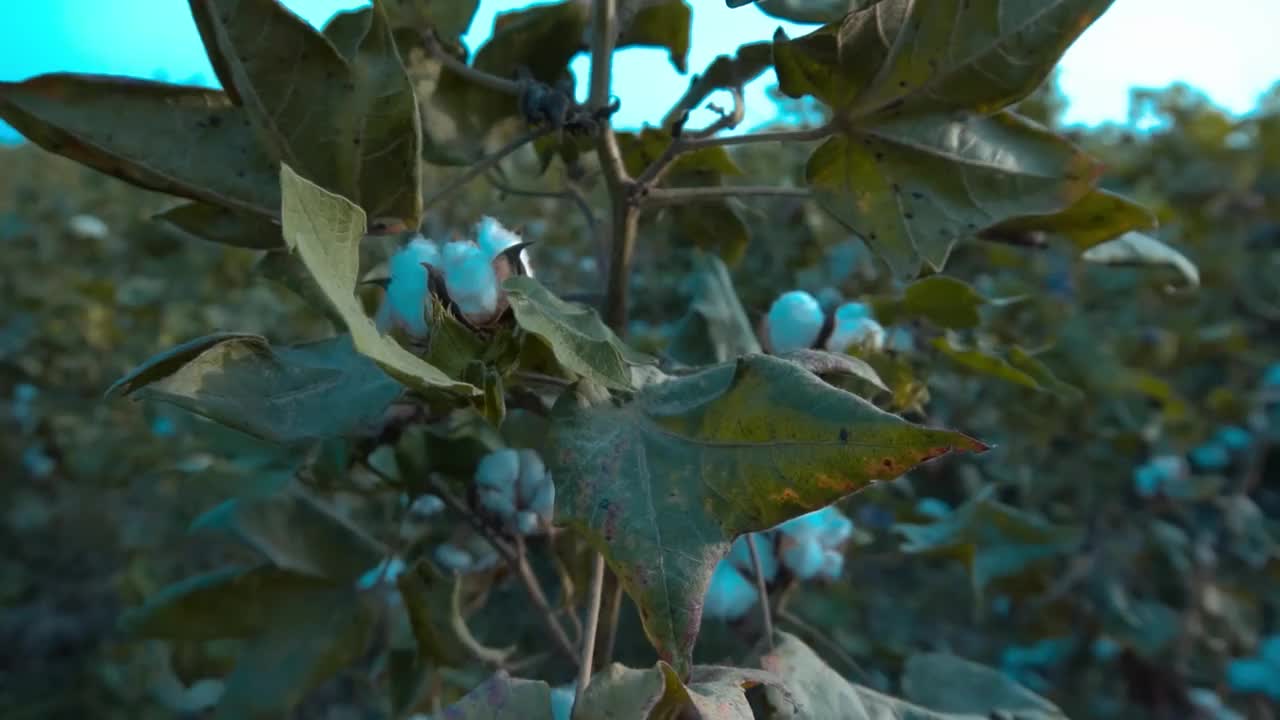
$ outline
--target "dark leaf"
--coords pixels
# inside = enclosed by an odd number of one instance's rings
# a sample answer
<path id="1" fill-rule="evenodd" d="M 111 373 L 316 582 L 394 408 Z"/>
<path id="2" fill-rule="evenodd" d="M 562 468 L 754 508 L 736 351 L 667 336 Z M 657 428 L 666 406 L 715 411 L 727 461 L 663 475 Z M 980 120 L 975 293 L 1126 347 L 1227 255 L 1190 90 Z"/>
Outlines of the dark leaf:
<path id="1" fill-rule="evenodd" d="M 108 396 L 123 395 L 170 403 L 259 438 L 286 444 L 378 431 L 384 410 L 402 391 L 402 387 L 354 348 L 348 335 L 293 347 L 274 348 L 258 335 L 222 334 L 196 339 L 157 356 L 119 380 L 107 392 Z"/>
<path id="2" fill-rule="evenodd" d="M 0 116 L 41 147 L 140 187 L 268 216 L 278 215 L 280 198 L 277 169 L 270 156 L 262 152 L 245 113 L 220 91 L 117 77 L 65 74 L 42 75 L 21 83 L 0 83 Z"/>
<path id="3" fill-rule="evenodd" d="M 777 18 L 799 23 L 828 23 L 842 20 L 847 14 L 865 9 L 882 0 L 731 0 L 730 8 L 753 1 L 766 14 Z"/>
<path id="4" fill-rule="evenodd" d="M 424 561 L 398 576 L 397 582 L 418 647 L 419 657 L 446 667 L 460 667 L 473 660 L 479 661 L 490 667 L 499 666 L 516 648 L 488 648 L 473 636 L 463 615 L 462 600 L 462 576 L 457 573 L 444 574 L 432 564 Z"/>
<path id="5" fill-rule="evenodd" d="M 617 47 L 638 46 L 649 46 L 667 48 L 672 66 L 682 73 L 686 73 L 692 12 L 688 3 L 683 0 L 658 0 L 657 2 L 637 3 L 640 7 L 625 25 L 617 43 Z"/>
<path id="6" fill-rule="evenodd" d="M 876 317 L 886 324 L 897 323 L 907 319 L 924 318 L 942 328 L 951 329 L 971 329 L 977 327 L 981 320 L 979 309 L 988 301 L 966 283 L 948 276 L 935 275 L 914 282 L 906 288 L 901 298 L 878 299 L 873 303 Z"/>
<path id="7" fill-rule="evenodd" d="M 986 717 L 1014 717 L 1027 720 L 1066 720 L 1066 716 L 1056 706 L 1017 683 L 1004 673 L 953 655 L 942 653 L 920 653 L 907 658 L 902 681 L 904 697 L 910 701 L 932 710 Z"/>
<path id="8" fill-rule="evenodd" d="M 1197 266 L 1176 250 L 1154 238 L 1138 232 L 1128 232 L 1115 239 L 1094 246 L 1085 251 L 1082 257 L 1088 262 L 1110 265 L 1133 266 L 1164 266 L 1174 269 L 1182 276 L 1183 282 L 1180 289 L 1185 290 L 1194 289 L 1200 285 L 1200 275 Z"/>
<path id="9" fill-rule="evenodd" d="M 505 670 L 500 670 L 457 702 L 444 710 L 442 716 L 446 720 L 552 720 L 550 688 L 545 682 L 511 678 Z"/>
<path id="10" fill-rule="evenodd" d="M 222 244 L 251 249 L 268 250 L 284 248 L 279 224 L 268 217 L 204 203 L 188 203 L 156 215 L 153 219 L 163 222 L 183 234 Z"/>
<path id="11" fill-rule="evenodd" d="M 705 720 L 751 720 L 755 717 L 745 694 L 746 689 L 761 686 L 772 686 L 785 697 L 780 678 L 758 670 L 716 666 L 694 666 L 686 685 L 670 664 L 660 661 L 654 667 L 642 670 L 630 668 L 615 663 L 594 677 L 574 711 L 574 720 L 611 720 L 624 717 L 644 718 L 649 719 L 695 717 Z"/>
<path id="12" fill-rule="evenodd" d="M 573 393 L 566 393 L 554 409 L 545 456 L 557 484 L 557 517 L 580 531 L 605 558 L 639 608 L 646 634 L 662 658 L 687 674 L 711 572 L 738 534 L 764 529 L 847 496 L 879 480 L 889 480 L 920 463 L 956 450 L 982 451 L 987 446 L 959 433 L 915 426 L 825 382 L 795 364 L 771 356 L 755 355 L 646 388 L 629 405 L 583 407 Z"/>
<path id="13" fill-rule="evenodd" d="M 633 388 L 632 367 L 639 365 L 654 365 L 656 360 L 629 347 L 606 326 L 592 307 L 561 300 L 530 276 L 515 276 L 506 280 L 503 285 L 518 325 L 524 330 L 544 340 L 550 347 L 557 361 L 566 369 L 591 381 L 613 389 L 628 390 Z"/>
<path id="14" fill-rule="evenodd" d="M 1012 218 L 989 228 L 979 234 L 983 239 L 1019 245 L 1034 246 L 1043 245 L 1046 237 L 1064 238 L 1082 251 L 1131 231 L 1153 231 L 1158 223 L 1151 211 L 1131 200 L 1106 190 L 1094 189 L 1068 208 L 1053 214 Z"/>
<path id="15" fill-rule="evenodd" d="M 683 364 L 693 366 L 725 362 L 747 354 L 763 352 L 748 317 L 740 302 L 725 263 L 716 256 L 700 252 L 695 255 L 693 273 L 695 288 L 690 310 L 678 327 L 667 350 L 669 357 Z"/>
<path id="16" fill-rule="evenodd" d="M 343 584 L 351 583 L 380 562 L 387 552 L 385 547 L 316 499 L 298 490 L 287 490 L 266 495 L 248 496 L 229 500 L 201 515 L 192 525 L 192 531 L 225 533 L 258 552 L 278 568 Z"/>

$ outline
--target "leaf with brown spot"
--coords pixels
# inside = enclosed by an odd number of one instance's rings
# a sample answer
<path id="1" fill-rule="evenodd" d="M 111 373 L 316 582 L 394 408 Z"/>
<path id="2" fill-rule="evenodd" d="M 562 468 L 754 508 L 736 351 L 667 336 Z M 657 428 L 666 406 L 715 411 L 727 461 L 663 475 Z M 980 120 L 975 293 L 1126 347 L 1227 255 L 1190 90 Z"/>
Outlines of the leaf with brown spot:
<path id="1" fill-rule="evenodd" d="M 916 426 L 826 382 L 792 362 L 764 355 L 750 356 L 644 389 L 628 405 L 584 407 L 575 393 L 566 393 L 554 409 L 544 454 L 557 485 L 557 518 L 578 529 L 605 558 L 639 608 L 646 634 L 662 658 L 686 675 L 712 570 L 738 535 L 767 528 L 832 503 L 879 481 L 892 479 L 924 461 L 952 451 L 985 451 L 986 445 L 958 432 Z"/>

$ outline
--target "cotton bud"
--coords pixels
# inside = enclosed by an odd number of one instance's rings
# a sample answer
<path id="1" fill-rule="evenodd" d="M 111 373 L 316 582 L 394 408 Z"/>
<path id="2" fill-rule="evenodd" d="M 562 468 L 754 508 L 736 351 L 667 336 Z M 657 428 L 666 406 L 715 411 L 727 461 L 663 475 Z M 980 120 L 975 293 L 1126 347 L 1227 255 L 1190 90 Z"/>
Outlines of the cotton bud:
<path id="1" fill-rule="evenodd" d="M 72 217 L 68 220 L 67 227 L 72 236 L 82 240 L 105 240 L 109 235 L 109 229 L 105 222 L 96 216 L 87 214 L 80 214 Z"/>
<path id="2" fill-rule="evenodd" d="M 735 620 L 740 618 L 755 605 L 759 598 L 756 588 L 734 565 L 726 560 L 722 560 L 715 568 L 703 607 L 703 616 L 725 620 Z"/>
<path id="3" fill-rule="evenodd" d="M 819 336 L 825 323 L 825 317 L 818 300 L 808 293 L 800 290 L 794 290 L 782 294 L 771 306 L 765 321 L 765 332 L 768 348 L 773 353 L 778 354 L 799 350 L 812 348 Z"/>
<path id="4" fill-rule="evenodd" d="M 428 266 L 438 265 L 442 259 L 438 245 L 419 234 L 392 257 L 389 264 L 390 276 L 384 300 L 375 319 L 378 329 L 385 333 L 396 327 L 415 339 L 425 339 L 429 331 L 426 314 L 429 289 Z"/>
<path id="5" fill-rule="evenodd" d="M 852 302 L 841 305 L 835 312 L 833 330 L 826 344 L 827 349 L 834 352 L 843 352 L 851 346 L 858 346 L 874 351 L 880 351 L 885 345 L 885 330 L 871 315 L 870 308 L 863 303 Z"/>
<path id="6" fill-rule="evenodd" d="M 760 561 L 761 571 L 764 582 L 771 583 L 777 575 L 778 561 L 772 533 L 753 533 L 738 537 L 732 545 L 728 557 L 730 562 L 740 571 L 754 575 L 754 565 L 751 558 L 748 542 L 753 542 Z"/>

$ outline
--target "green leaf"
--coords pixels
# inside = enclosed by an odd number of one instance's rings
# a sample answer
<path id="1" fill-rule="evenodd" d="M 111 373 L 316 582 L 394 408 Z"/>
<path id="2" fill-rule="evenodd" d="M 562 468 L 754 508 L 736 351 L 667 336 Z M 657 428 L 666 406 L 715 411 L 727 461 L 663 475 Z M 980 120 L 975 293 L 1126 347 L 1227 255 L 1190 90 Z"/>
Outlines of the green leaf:
<path id="1" fill-rule="evenodd" d="M 355 350 L 348 335 L 293 347 L 273 348 L 260 336 L 228 333 L 198 338 L 156 356 L 114 383 L 106 396 L 129 396 L 169 403 L 251 435 L 277 443 L 290 444 L 356 434 L 371 434 L 380 430 L 384 411 L 404 388 Z"/>
<path id="2" fill-rule="evenodd" d="M 354 58 L 361 44 L 371 28 L 373 13 L 366 9 L 344 11 L 336 13 L 323 28 L 323 34 L 348 62 Z"/>
<path id="3" fill-rule="evenodd" d="M 394 29 L 406 28 L 417 31 L 429 27 L 434 29 L 438 36 L 447 41 L 454 41 L 467 32 L 471 24 L 479 4 L 479 0 L 381 0 Z"/>
<path id="4" fill-rule="evenodd" d="M 791 362 L 763 355 L 754 355 L 644 389 L 628 405 L 583 407 L 574 393 L 566 393 L 554 408 L 544 456 L 557 484 L 557 518 L 578 530 L 604 557 L 638 607 L 646 634 L 661 658 L 687 674 L 711 572 L 738 534 L 761 530 L 832 503 L 879 480 L 890 480 L 920 463 L 956 450 L 982 451 L 987 446 L 960 433 L 917 426 L 882 411 L 854 395 L 835 388 Z"/>
<path id="5" fill-rule="evenodd" d="M 261 151 L 243 110 L 233 106 L 227 94 L 212 90 L 117 77 L 50 73 L 19 83 L 0 83 L 0 116 L 38 146 L 140 187 L 262 215 L 276 215 L 280 206 L 276 165 L 268 154 Z"/>
<path id="6" fill-rule="evenodd" d="M 226 72 L 263 147 L 277 160 L 292 167 L 325 188 L 356 201 L 374 219 L 389 217 L 416 228 L 422 213 L 420 154 L 421 122 L 413 88 L 401 62 L 387 20 L 379 5 L 358 12 L 368 14 L 368 30 L 355 45 L 351 32 L 342 32 L 347 58 L 327 38 L 275 0 L 192 0 L 192 10 L 203 30 L 208 54 Z M 359 28 L 360 18 L 347 18 L 340 28 Z"/>
<path id="7" fill-rule="evenodd" d="M 301 604 L 310 596 L 333 587 L 330 581 L 266 565 L 251 567 L 229 567 L 189 578 L 169 586 L 148 598 L 143 606 L 126 610 L 119 623 L 124 631 L 139 637 L 179 640 L 208 640 L 224 638 L 248 638 L 264 632 L 280 612 Z"/>
<path id="8" fill-rule="evenodd" d="M 462 602 L 462 575 L 453 572 L 447 576 L 429 562 L 422 561 L 398 577 L 397 582 L 417 644 L 420 659 L 428 659 L 439 666 L 460 667 L 475 659 L 489 666 L 499 666 L 516 648 L 488 648 L 473 636 L 463 615 Z"/>
<path id="9" fill-rule="evenodd" d="M 902 682 L 904 696 L 912 702 L 933 710 L 986 717 L 1014 717 L 1029 720 L 1066 720 L 1066 716 L 1052 703 L 1017 683 L 1004 673 L 957 656 L 944 653 L 918 653 L 908 658 L 905 664 Z"/>
<path id="10" fill-rule="evenodd" d="M 978 720 L 975 716 L 937 713 L 912 704 L 851 683 L 830 667 L 800 640 L 784 632 L 777 632 L 776 647 L 759 657 L 759 664 L 764 670 L 781 678 L 791 697 L 784 696 L 777 688 L 766 686 L 764 697 L 773 711 L 772 718 L 802 720 L 825 720 L 832 717 L 847 720 Z"/>
<path id="11" fill-rule="evenodd" d="M 1070 242 L 1078 249 L 1083 251 L 1131 231 L 1154 231 L 1158 223 L 1153 213 L 1143 206 L 1127 198 L 1103 189 L 1094 189 L 1067 208 L 1057 213 L 1012 218 L 982 231 L 980 235 L 983 239 L 1019 245 L 1036 246 L 1043 245 L 1047 237 L 1062 238 Z"/>
<path id="12" fill-rule="evenodd" d="M 550 347 L 557 361 L 566 369 L 591 381 L 616 390 L 632 390 L 631 367 L 639 365 L 654 365 L 655 360 L 629 347 L 604 324 L 595 310 L 587 306 L 561 300 L 534 279 L 527 276 L 514 276 L 506 280 L 503 285 L 519 328 L 544 340 Z"/>
<path id="13" fill-rule="evenodd" d="M 1200 281 L 1199 269 L 1180 252 L 1154 238 L 1138 232 L 1129 232 L 1117 238 L 1089 248 L 1081 257 L 1088 262 L 1108 265 L 1131 266 L 1146 266 L 1150 265 L 1170 267 L 1179 273 L 1184 281 L 1180 289 L 1187 290 L 1198 288 Z"/>
<path id="14" fill-rule="evenodd" d="M 990 582 L 1015 575 L 1043 560 L 1068 554 L 1077 549 L 1083 535 L 1077 528 L 1056 526 L 1037 514 L 1009 506 L 991 499 L 996 487 L 988 486 L 945 518 L 930 524 L 897 524 L 893 530 L 903 536 L 902 552 L 940 554 L 960 558 L 968 568 L 975 595 L 980 597 L 983 590 Z"/>
<path id="15" fill-rule="evenodd" d="M 701 80 L 710 84 L 715 88 L 741 87 L 758 77 L 772 64 L 772 47 L 770 42 L 758 42 L 745 44 L 739 47 L 733 56 L 723 55 L 717 56 L 703 74 Z"/>
<path id="16" fill-rule="evenodd" d="M 657 2 L 637 3 L 638 9 L 628 22 L 624 21 L 622 32 L 617 42 L 617 47 L 640 46 L 667 48 L 672 65 L 681 73 L 686 73 L 689 48 L 692 11 L 686 0 L 657 0 Z"/>
<path id="17" fill-rule="evenodd" d="M 1034 379 L 1041 388 L 1054 393 L 1071 402 L 1082 400 L 1083 394 L 1081 390 L 1059 379 L 1051 369 L 1021 347 L 1016 345 L 1009 348 L 1007 354 L 1007 361 L 1013 367 Z"/>
<path id="18" fill-rule="evenodd" d="M 879 389 L 891 392 L 874 368 L 862 359 L 845 354 L 813 349 L 800 349 L 781 354 L 780 358 L 796 364 L 808 371 L 826 380 L 845 377 L 856 378 L 867 382 Z"/>
<path id="19" fill-rule="evenodd" d="M 438 367 L 451 377 L 462 377 L 463 372 L 472 361 L 480 358 L 486 348 L 485 342 L 453 315 L 437 297 L 431 295 L 432 314 L 430 319 L 429 348 L 426 358 L 428 362 Z"/>
<path id="20" fill-rule="evenodd" d="M 716 146 L 698 149 L 682 155 L 672 163 L 664 178 L 678 186 L 680 180 L 702 179 L 711 177 L 718 181 L 720 175 L 742 175 L 742 170 L 723 147 Z M 638 133 L 618 133 L 617 138 L 627 172 L 636 176 L 660 156 L 673 141 L 671 134 L 663 129 L 645 127 Z"/>
<path id="21" fill-rule="evenodd" d="M 758 670 L 716 666 L 696 666 L 691 670 L 688 684 L 684 683 L 671 665 L 660 661 L 654 667 L 642 670 L 629 668 L 615 662 L 593 678 L 574 710 L 574 720 L 613 720 L 621 717 L 658 720 L 663 718 L 696 717 L 706 720 L 751 720 L 755 717 L 745 694 L 745 690 L 759 686 L 775 686 L 781 695 L 786 695 L 779 678 Z"/>
<path id="22" fill-rule="evenodd" d="M 1034 376 L 1012 365 L 1003 358 L 977 348 L 967 348 L 954 345 L 949 338 L 942 337 L 932 340 L 932 345 L 945 356 L 961 367 L 979 375 L 990 377 L 1038 391 L 1045 390 Z"/>
<path id="23" fill-rule="evenodd" d="M 922 258 L 935 272 L 943 267 L 956 241 L 1016 216 L 1056 212 L 1068 206 L 1090 190 L 1098 169 L 1096 162 L 1073 145 L 1037 125 L 1007 112 L 989 116 L 954 113 L 890 120 L 830 138 L 810 155 L 806 170 L 807 181 L 815 188 L 818 201 L 831 215 L 857 233 L 901 276 L 915 276 Z"/>
<path id="24" fill-rule="evenodd" d="M 185 235 L 231 246 L 259 250 L 270 250 L 284 247 L 279 224 L 267 217 L 204 203 L 188 203 L 171 209 L 152 217 Z"/>
<path id="25" fill-rule="evenodd" d="M 331 323 L 336 330 L 346 327 L 342 317 L 328 300 L 323 291 L 297 255 L 283 249 L 265 252 L 255 266 L 256 271 L 266 278 L 291 291 L 315 310 L 323 314 Z"/>
<path id="26" fill-rule="evenodd" d="M 457 702 L 444 710 L 443 717 L 449 720 L 552 720 L 550 687 L 545 682 L 512 678 L 505 670 L 500 670 Z"/>
<path id="27" fill-rule="evenodd" d="M 740 262 L 750 244 L 750 230 L 736 208 L 736 202 L 727 200 L 675 206 L 669 209 L 674 231 L 674 244 L 679 247 L 692 247 L 717 254 L 733 265 Z"/>
<path id="28" fill-rule="evenodd" d="M 901 298 L 878 299 L 873 302 L 876 317 L 887 325 L 913 318 L 924 318 L 940 327 L 948 329 L 971 329 L 979 326 L 981 319 L 979 310 L 988 300 L 966 283 L 948 276 L 934 275 L 914 282 L 906 288 Z"/>
<path id="29" fill-rule="evenodd" d="M 762 352 L 759 341 L 735 290 L 732 279 L 724 262 L 714 255 L 700 252 L 694 255 L 693 279 L 695 286 L 689 312 L 681 322 L 666 352 L 676 362 L 692 366 L 725 362 L 747 354 Z"/>
<path id="30" fill-rule="evenodd" d="M 776 18 L 799 23 L 827 23 L 839 21 L 850 13 L 863 10 L 882 0 L 754 0 L 757 6 L 766 14 Z"/>
<path id="31" fill-rule="evenodd" d="M 244 649 L 234 670 L 226 680 L 225 692 L 214 717 L 218 720 L 282 720 L 305 697 L 306 693 L 361 659 L 373 638 L 379 614 L 372 601 L 348 589 L 335 590 L 316 596 L 281 613 L 268 631 Z"/>
<path id="32" fill-rule="evenodd" d="M 469 395 L 479 393 L 473 386 L 454 380 L 440 370 L 417 357 L 378 331 L 371 318 L 367 316 L 355 294 L 359 271 L 359 249 L 366 225 L 365 212 L 344 198 L 329 192 L 304 179 L 285 164 L 281 174 L 283 193 L 283 231 L 287 246 L 296 253 L 344 322 L 353 340 L 356 350 L 372 359 L 388 373 L 407 385 L 426 393 L 442 390 Z"/>
<path id="33" fill-rule="evenodd" d="M 1047 0 L 1030 4 L 1016 0 L 943 0 L 924 4 L 911 0 L 883 0 L 797 40 L 798 44 L 822 47 L 821 62 L 836 79 L 830 84 L 801 88 L 807 94 L 814 94 L 855 125 L 907 115 L 962 110 L 989 115 L 1030 95 L 1043 82 L 1066 49 L 1114 0 Z"/>
<path id="34" fill-rule="evenodd" d="M 341 583 L 350 583 L 378 564 L 387 553 L 386 548 L 346 519 L 302 491 L 288 491 L 231 499 L 202 514 L 192 525 L 192 532 L 223 532 L 256 551 L 278 568 Z"/>
<path id="35" fill-rule="evenodd" d="M 476 53 L 474 64 L 477 68 L 508 79 L 514 78 L 518 67 L 527 67 L 535 79 L 549 84 L 554 83 L 566 69 L 572 57 L 584 48 L 583 39 L 588 20 L 589 5 L 573 0 L 533 5 L 522 9 L 501 13 L 495 18 L 493 35 Z"/>

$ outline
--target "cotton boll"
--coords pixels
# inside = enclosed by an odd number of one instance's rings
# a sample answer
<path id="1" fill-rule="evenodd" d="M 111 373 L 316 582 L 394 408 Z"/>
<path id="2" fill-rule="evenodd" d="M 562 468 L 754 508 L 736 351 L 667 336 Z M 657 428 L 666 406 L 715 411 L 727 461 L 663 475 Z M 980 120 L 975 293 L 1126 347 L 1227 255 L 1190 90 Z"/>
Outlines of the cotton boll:
<path id="1" fill-rule="evenodd" d="M 772 304 L 767 317 L 767 338 L 770 350 L 774 353 L 784 353 L 792 351 L 811 348 L 817 340 L 825 322 L 825 318 L 818 300 L 807 292 L 795 290 L 783 294 Z"/>
<path id="2" fill-rule="evenodd" d="M 575 702 L 575 688 L 574 684 L 551 688 L 550 698 L 551 700 L 551 708 L 553 720 L 570 720 Z"/>
<path id="3" fill-rule="evenodd" d="M 816 576 L 822 569 L 825 559 L 825 551 L 815 537 L 806 537 L 784 541 L 782 555 L 782 563 L 789 568 L 793 574 L 802 580 L 807 580 Z"/>
<path id="4" fill-rule="evenodd" d="M 827 547 L 832 547 L 840 545 L 847 541 L 853 534 L 853 522 L 835 507 L 830 506 L 821 511 L 822 525 L 820 531 L 822 544 Z"/>
<path id="5" fill-rule="evenodd" d="M 68 220 L 67 227 L 72 236 L 82 240 L 102 240 L 107 238 L 111 232 L 105 222 L 96 216 L 87 214 L 80 214 L 72 217 Z"/>
<path id="6" fill-rule="evenodd" d="M 479 246 L 468 242 L 454 242 L 446 245 L 443 252 L 444 280 L 449 297 L 457 306 L 463 315 L 474 322 L 484 322 L 490 320 L 496 311 L 498 302 L 497 278 L 491 260 Z"/>
<path id="7" fill-rule="evenodd" d="M 408 510 L 409 514 L 418 518 L 426 518 L 434 515 L 440 512 L 444 509 L 444 503 L 437 495 L 426 494 L 418 497 L 409 507 Z"/>
<path id="8" fill-rule="evenodd" d="M 1164 474 L 1157 468 L 1149 464 L 1144 464 L 1135 469 L 1133 477 L 1134 490 L 1140 497 L 1149 498 L 1156 496 L 1159 492 L 1166 478 Z"/>
<path id="9" fill-rule="evenodd" d="M 531 505 L 535 497 L 547 481 L 545 465 L 537 452 L 530 449 L 522 449 L 518 451 L 519 457 L 519 471 L 518 482 L 519 502 L 522 507 Z"/>
<path id="10" fill-rule="evenodd" d="M 529 511 L 521 511 L 515 514 L 516 521 L 515 522 L 516 528 L 520 534 L 526 536 L 534 534 L 540 529 L 540 521 L 538 515 Z"/>
<path id="11" fill-rule="evenodd" d="M 525 507 L 530 511 L 545 519 L 550 522 L 554 513 L 555 491 L 555 487 L 549 476 L 547 476 L 530 503 Z"/>
<path id="12" fill-rule="evenodd" d="M 376 566 L 363 574 L 356 582 L 356 588 L 360 590 L 370 590 L 380 582 L 394 584 L 397 577 L 402 574 L 406 567 L 402 559 L 396 557 L 392 557 L 381 562 Z"/>
<path id="13" fill-rule="evenodd" d="M 703 613 L 705 617 L 727 620 L 735 620 L 746 614 L 758 601 L 758 594 L 754 585 L 729 562 L 722 560 L 715 568 L 704 604 Z"/>
<path id="14" fill-rule="evenodd" d="M 510 449 L 502 449 L 485 456 L 477 466 L 474 476 L 477 497 L 481 505 L 492 513 L 504 519 L 512 516 L 517 508 L 516 485 L 519 474 L 520 457 L 517 451 Z"/>
<path id="15" fill-rule="evenodd" d="M 429 290 L 427 265 L 438 266 L 441 262 L 441 253 L 437 244 L 417 234 L 409 243 L 392 257 L 389 263 L 390 279 L 386 289 L 386 296 L 376 319 L 380 331 L 385 332 L 394 327 L 401 328 L 412 337 L 421 339 L 426 337 L 429 330 L 425 314 Z"/>
<path id="16" fill-rule="evenodd" d="M 944 501 L 937 498 L 929 497 L 919 499 L 915 507 L 915 512 L 920 515 L 936 519 L 941 519 L 950 515 L 952 511 L 951 506 Z"/>
<path id="17" fill-rule="evenodd" d="M 1265 661 L 1272 665 L 1276 670 L 1278 675 L 1280 675 L 1280 634 L 1273 634 L 1263 639 L 1256 653 L 1256 657 Z"/>
<path id="18" fill-rule="evenodd" d="M 497 220 L 486 215 L 475 225 L 476 243 L 491 262 L 509 248 L 522 242 L 521 236 L 505 227 Z M 529 276 L 533 275 L 530 264 L 527 250 L 520 250 L 519 258 Z"/>
<path id="19" fill-rule="evenodd" d="M 755 573 L 748 546 L 748 537 L 753 540 L 760 562 L 763 579 L 768 584 L 775 579 L 778 569 L 778 561 L 773 539 L 769 533 L 754 533 L 741 536 L 735 540 L 731 547 L 728 559 L 734 566 L 744 573 Z"/>
<path id="20" fill-rule="evenodd" d="M 828 350 L 834 352 L 843 352 L 851 346 L 861 347 L 874 351 L 879 351 L 883 349 L 885 342 L 885 330 L 878 322 L 869 317 L 861 317 L 843 321 L 837 318 L 833 331 L 826 344 Z"/>
<path id="21" fill-rule="evenodd" d="M 1261 383 L 1262 386 L 1269 389 L 1280 388 L 1280 363 L 1276 363 L 1269 366 L 1264 373 Z"/>
<path id="22" fill-rule="evenodd" d="M 1234 691 L 1244 693 L 1263 693 L 1280 700 L 1280 668 L 1275 667 L 1263 660 L 1255 658 L 1233 659 L 1228 665 L 1226 673 L 1227 683 Z"/>
<path id="23" fill-rule="evenodd" d="M 1246 450 L 1252 445 L 1252 435 L 1246 430 L 1240 427 L 1231 425 L 1221 427 L 1214 437 L 1214 441 L 1224 446 L 1233 452 L 1238 452 Z"/>
<path id="24" fill-rule="evenodd" d="M 820 572 L 821 576 L 829 580 L 838 580 L 843 571 L 845 557 L 843 553 L 837 550 L 832 549 L 824 550 L 822 566 Z"/>
<path id="25" fill-rule="evenodd" d="M 1195 469 L 1201 472 L 1215 472 L 1224 470 L 1230 465 L 1231 457 L 1228 448 L 1216 442 L 1208 442 L 1194 448 L 1190 451 L 1188 458 Z"/>
<path id="26" fill-rule="evenodd" d="M 446 569 L 461 572 L 465 572 L 471 569 L 473 564 L 473 558 L 469 552 L 451 543 L 445 543 L 436 547 L 434 554 L 435 560 Z"/>

